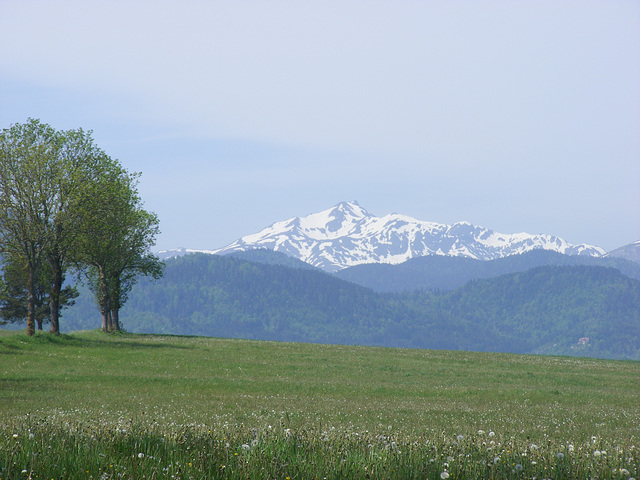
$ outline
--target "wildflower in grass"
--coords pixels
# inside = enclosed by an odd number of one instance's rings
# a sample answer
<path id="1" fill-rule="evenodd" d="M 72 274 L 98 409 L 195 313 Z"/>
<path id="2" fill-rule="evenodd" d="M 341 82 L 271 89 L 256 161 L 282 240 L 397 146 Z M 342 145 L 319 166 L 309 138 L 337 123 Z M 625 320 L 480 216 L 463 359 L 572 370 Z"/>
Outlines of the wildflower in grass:
<path id="1" fill-rule="evenodd" d="M 478 435 L 484 435 L 485 433 L 485 431 L 480 429 L 480 431 L 479 429 L 478 432 L 477 431 Z"/>
<path id="2" fill-rule="evenodd" d="M 445 471 L 441 472 L 440 477 L 440 478 L 444 480 L 444 479 L 448 479 L 450 476 L 448 472 Z"/>
<path id="3" fill-rule="evenodd" d="M 593 456 L 597 458 L 601 456 L 601 451 L 597 450 L 596 449 L 593 453 Z"/>
<path id="4" fill-rule="evenodd" d="M 564 458 L 564 454 L 562 452 L 558 452 L 556 455 L 556 456 L 558 459 L 562 459 Z"/>
<path id="5" fill-rule="evenodd" d="M 251 447 L 256 447 L 258 444 L 258 439 L 253 439 L 251 442 Z"/>
<path id="6" fill-rule="evenodd" d="M 462 442 L 462 441 L 464 438 L 464 436 L 460 434 L 461 435 L 459 435 L 456 437 L 458 442 Z"/>
<path id="7" fill-rule="evenodd" d="M 241 447 L 243 450 L 249 450 L 250 448 L 251 447 L 247 444 L 242 444 Z"/>
<path id="8" fill-rule="evenodd" d="M 490 431 L 488 435 L 490 437 L 494 437 L 495 435 L 496 434 L 492 431 Z"/>
<path id="9" fill-rule="evenodd" d="M 138 452 L 138 458 L 142 459 L 143 457 L 144 459 L 144 453 L 140 452 L 139 454 Z"/>
<path id="10" fill-rule="evenodd" d="M 496 456 L 493 461 L 494 464 L 498 464 L 501 460 L 502 459 L 498 456 Z"/>
<path id="11" fill-rule="evenodd" d="M 523 470 L 523 466 L 519 463 L 515 465 L 515 471 L 517 472 L 521 472 Z"/>
<path id="12" fill-rule="evenodd" d="M 13 434 L 13 438 L 18 438 L 18 434 Z"/>

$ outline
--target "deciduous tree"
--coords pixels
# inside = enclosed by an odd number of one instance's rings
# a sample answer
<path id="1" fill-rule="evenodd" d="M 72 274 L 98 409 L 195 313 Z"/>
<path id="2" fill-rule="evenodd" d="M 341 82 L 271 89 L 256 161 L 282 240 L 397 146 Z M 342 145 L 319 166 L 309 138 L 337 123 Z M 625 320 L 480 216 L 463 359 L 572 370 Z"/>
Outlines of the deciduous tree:
<path id="1" fill-rule="evenodd" d="M 56 177 L 58 170 L 56 163 L 60 152 L 60 137 L 52 127 L 32 119 L 24 124 L 16 124 L 0 133 L 0 253 L 11 256 L 22 264 L 26 272 L 27 308 L 27 335 L 33 335 L 35 331 L 36 299 L 36 273 L 42 266 L 49 245 L 48 228 L 52 223 L 54 199 L 57 194 Z"/>
<path id="2" fill-rule="evenodd" d="M 116 162 L 102 164 L 108 167 L 101 171 L 100 179 L 84 191 L 85 196 L 82 219 L 78 224 L 80 241 L 78 250 L 77 263 L 84 271 L 101 313 L 103 331 L 120 330 L 119 311 L 126 300 L 128 293 L 140 275 L 150 275 L 157 279 L 162 273 L 163 264 L 149 251 L 155 242 L 155 238 L 159 231 L 159 222 L 157 216 L 143 209 L 142 202 L 137 190 L 137 181 L 138 175 L 129 173 Z"/>
<path id="3" fill-rule="evenodd" d="M 26 321 L 27 315 L 27 275 L 23 265 L 10 259 L 3 259 L 2 274 L 0 285 L 0 321 L 4 323 L 18 323 Z M 53 273 L 47 264 L 43 263 L 36 273 L 36 281 L 34 290 L 35 298 L 35 320 L 38 330 L 43 330 L 43 324 L 49 322 L 51 317 L 50 311 L 51 303 L 49 298 L 53 281 Z M 59 310 L 75 305 L 75 299 L 79 294 L 76 288 L 71 285 L 66 285 L 60 291 L 58 305 Z"/>
<path id="4" fill-rule="evenodd" d="M 18 272 L 24 272 L 24 290 L 20 290 L 19 281 L 5 285 L 5 292 L 19 302 L 18 292 L 26 292 L 27 335 L 34 335 L 37 312 L 38 288 L 48 282 L 50 286 L 48 294 L 51 333 L 58 334 L 60 307 L 64 303 L 63 282 L 67 268 L 72 265 L 93 280 L 103 317 L 104 330 L 119 328 L 118 313 L 138 275 L 160 276 L 163 265 L 149 252 L 158 232 L 158 218 L 153 214 L 145 211 L 137 191 L 137 175 L 128 173 L 118 162 L 113 160 L 94 144 L 91 133 L 81 130 L 58 131 L 34 118 L 25 123 L 13 125 L 0 133 L 0 254 L 11 260 Z M 45 273 L 46 263 L 50 270 Z"/>

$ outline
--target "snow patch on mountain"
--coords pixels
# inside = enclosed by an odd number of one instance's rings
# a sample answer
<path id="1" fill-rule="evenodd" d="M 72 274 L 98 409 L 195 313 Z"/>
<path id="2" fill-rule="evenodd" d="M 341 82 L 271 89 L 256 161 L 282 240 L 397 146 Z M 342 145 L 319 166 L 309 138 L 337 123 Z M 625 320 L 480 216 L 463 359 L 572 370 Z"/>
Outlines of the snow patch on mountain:
<path id="1" fill-rule="evenodd" d="M 569 255 L 601 256 L 606 253 L 604 249 L 586 244 L 572 245 L 560 238 L 549 235 L 534 235 L 526 233 L 504 234 L 463 222 L 447 225 L 418 220 L 405 215 L 391 214 L 380 217 L 374 216 L 355 202 L 342 202 L 332 208 L 302 217 L 297 217 L 275 223 L 259 232 L 244 237 L 223 248 L 206 253 L 222 254 L 259 248 L 265 248 L 281 252 L 329 272 L 334 272 L 350 266 L 367 263 L 385 263 L 398 264 L 414 257 L 433 255 L 460 256 L 482 260 L 490 260 L 538 249 L 550 250 Z"/>

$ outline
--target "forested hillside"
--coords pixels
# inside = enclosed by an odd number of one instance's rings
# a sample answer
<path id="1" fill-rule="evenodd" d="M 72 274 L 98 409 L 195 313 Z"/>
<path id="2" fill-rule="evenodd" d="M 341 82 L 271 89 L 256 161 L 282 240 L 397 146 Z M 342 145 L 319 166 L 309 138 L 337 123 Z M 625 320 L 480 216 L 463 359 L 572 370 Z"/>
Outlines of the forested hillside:
<path id="1" fill-rule="evenodd" d="M 527 353 L 546 353 L 640 359 L 640 283 L 611 268 L 579 266 L 548 266 L 490 279 L 473 281 L 453 291 L 440 293 L 426 291 L 397 294 L 380 294 L 319 271 L 252 262 L 231 257 L 195 254 L 167 261 L 164 278 L 154 282 L 143 280 L 134 288 L 121 316 L 124 328 L 131 331 L 201 335 L 292 341 Z M 99 317 L 94 304 L 83 295 L 74 307 L 64 314 L 63 327 L 71 329 L 98 327 Z"/>
<path id="2" fill-rule="evenodd" d="M 397 265 L 379 263 L 354 266 L 334 273 L 337 277 L 372 289 L 379 292 L 391 292 L 410 291 L 422 289 L 432 289 L 451 290 L 459 287 L 474 279 L 491 278 L 510 273 L 522 272 L 536 267 L 553 265 L 558 266 L 581 265 L 611 267 L 615 268 L 625 275 L 640 280 L 640 265 L 622 258 L 608 257 L 571 256 L 545 250 L 534 250 L 529 252 L 488 261 L 483 261 L 465 257 L 442 256 L 438 255 L 414 258 Z"/>

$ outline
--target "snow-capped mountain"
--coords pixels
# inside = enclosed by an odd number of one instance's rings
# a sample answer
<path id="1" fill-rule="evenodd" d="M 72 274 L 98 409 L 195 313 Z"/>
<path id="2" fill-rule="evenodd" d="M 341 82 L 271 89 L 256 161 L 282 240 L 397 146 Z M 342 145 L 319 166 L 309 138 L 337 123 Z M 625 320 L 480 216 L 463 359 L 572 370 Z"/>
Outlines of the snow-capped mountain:
<path id="1" fill-rule="evenodd" d="M 611 251 L 606 254 L 607 257 L 614 257 L 621 258 L 640 264 L 640 240 L 632 243 L 621 247 Z"/>
<path id="2" fill-rule="evenodd" d="M 489 260 L 538 249 L 551 250 L 570 255 L 603 256 L 606 252 L 601 248 L 584 244 L 572 245 L 557 237 L 548 235 L 514 234 L 502 234 L 464 222 L 448 225 L 418 220 L 408 216 L 396 214 L 377 217 L 368 212 L 356 202 L 343 202 L 330 209 L 303 217 L 297 217 L 275 223 L 259 232 L 242 238 L 223 248 L 210 253 L 225 254 L 259 248 L 265 248 L 281 252 L 329 272 L 334 272 L 350 266 L 368 263 L 385 263 L 398 264 L 414 257 L 433 255 L 463 256 L 483 260 Z"/>

